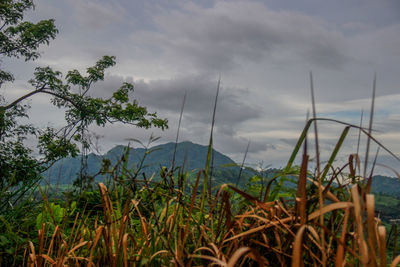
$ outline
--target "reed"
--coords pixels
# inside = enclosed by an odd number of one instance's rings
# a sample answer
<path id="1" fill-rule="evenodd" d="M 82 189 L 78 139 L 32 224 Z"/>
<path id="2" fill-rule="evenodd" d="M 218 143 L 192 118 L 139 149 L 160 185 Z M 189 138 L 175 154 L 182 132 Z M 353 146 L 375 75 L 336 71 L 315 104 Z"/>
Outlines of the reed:
<path id="1" fill-rule="evenodd" d="M 331 119 L 316 117 L 313 80 L 310 72 L 310 78 L 314 117 L 308 119 L 286 166 L 256 192 L 249 192 L 231 184 L 222 184 L 214 195 L 211 184 L 213 133 L 220 80 L 218 84 L 214 107 L 208 152 L 205 169 L 199 171 L 191 184 L 187 182 L 188 173 L 184 171 L 185 161 L 180 169 L 175 162 L 176 145 L 171 169 L 162 168 L 160 182 L 153 181 L 154 177 L 139 179 L 137 172 L 127 186 L 121 182 L 129 179 L 126 168 L 127 155 L 119 162 L 124 168 L 123 177 L 114 176 L 113 186 L 109 189 L 102 182 L 98 186 L 102 212 L 95 216 L 89 212 L 76 213 L 73 218 L 66 218 L 60 225 L 53 218 L 53 226 L 43 224 L 36 240 L 30 241 L 25 250 L 25 265 L 30 266 L 197 266 L 358 266 L 397 266 L 400 262 L 396 245 L 398 232 L 397 227 L 387 235 L 386 227 L 376 215 L 374 195 L 370 193 L 374 164 L 368 178 L 366 159 L 363 176 L 356 174 L 360 173 L 359 140 L 356 154 L 349 155 L 349 162 L 343 166 L 333 166 L 350 130 L 355 130 L 367 137 L 367 159 L 371 141 L 398 159 L 393 153 L 371 135 L 374 104 L 373 96 L 369 129 L 354 125 Z M 343 125 L 343 130 L 327 162 L 322 163 L 319 158 L 317 121 Z M 313 125 L 316 139 L 317 167 L 315 174 L 309 171 L 309 157 L 307 147 L 307 134 Z M 282 194 L 285 190 L 284 183 L 287 179 L 297 182 L 295 193 Z M 294 163 L 300 152 L 304 146 L 300 168 L 295 168 Z M 387 250 L 390 237 L 395 243 L 392 254 Z M 186 95 L 181 108 L 180 125 Z M 374 79 L 373 95 L 375 95 L 376 79 Z M 51 211 L 47 202 L 46 208 Z M 247 153 L 247 148 L 242 167 Z"/>
<path id="2" fill-rule="evenodd" d="M 339 175 L 345 175 L 345 168 L 335 169 L 333 165 L 336 157 L 350 128 L 360 127 L 346 125 L 329 159 L 323 167 L 320 180 L 307 171 L 309 158 L 305 149 L 298 174 L 290 172 L 291 166 L 305 139 L 307 131 L 316 118 L 312 118 L 308 121 L 297 145 L 286 167 L 272 179 L 282 179 L 289 176 L 298 178 L 297 195 L 284 198 L 275 197 L 268 190 L 263 194 L 251 195 L 233 185 L 222 185 L 216 195 L 204 196 L 208 191 L 197 192 L 205 172 L 200 170 L 191 190 L 182 191 L 180 187 L 170 187 L 171 183 L 165 180 L 150 184 L 151 179 L 136 180 L 139 191 L 133 196 L 129 188 L 116 186 L 111 193 L 104 184 L 100 183 L 99 188 L 103 213 L 94 220 L 88 220 L 88 214 L 76 214 L 72 226 L 58 225 L 50 232 L 50 226 L 43 224 L 38 234 L 37 246 L 30 242 L 26 249 L 26 266 L 98 266 L 102 265 L 115 266 L 196 266 L 200 265 L 241 266 L 253 265 L 270 266 L 386 266 L 389 261 L 393 267 L 399 263 L 400 257 L 394 252 L 391 263 L 388 258 L 386 229 L 379 218 L 375 217 L 374 197 L 362 183 L 353 183 L 355 173 L 353 165 L 347 164 L 348 172 L 347 179 L 337 179 Z M 168 179 L 180 180 L 182 173 L 176 174 L 170 171 Z M 319 206 L 321 194 L 324 206 Z M 241 205 L 240 208 L 231 208 L 235 205 Z M 242 202 L 237 201 L 238 197 L 242 198 Z M 356 179 L 363 180 L 364 176 Z"/>

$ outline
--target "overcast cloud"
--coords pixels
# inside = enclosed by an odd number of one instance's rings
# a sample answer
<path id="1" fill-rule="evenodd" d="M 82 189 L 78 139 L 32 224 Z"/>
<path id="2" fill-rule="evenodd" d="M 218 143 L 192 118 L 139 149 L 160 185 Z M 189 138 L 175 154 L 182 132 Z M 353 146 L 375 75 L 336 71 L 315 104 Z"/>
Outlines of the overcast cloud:
<path id="1" fill-rule="evenodd" d="M 9 100 L 27 89 L 26 83 L 36 65 L 48 65 L 63 71 L 76 68 L 82 71 L 105 54 L 117 56 L 117 65 L 109 70 L 105 81 L 97 85 L 96 94 L 103 96 L 110 94 L 126 80 L 135 83 L 134 95 L 140 103 L 170 120 L 170 130 L 162 132 L 156 129 L 146 131 L 120 125 L 94 130 L 103 136 L 101 143 L 104 151 L 116 144 L 126 143 L 126 138 L 146 139 L 153 133 L 162 137 L 159 142 L 174 141 L 183 96 L 186 90 L 187 98 L 183 119 L 181 139 L 206 144 L 208 140 L 214 99 L 219 75 L 222 81 L 216 116 L 215 147 L 238 162 L 242 159 L 248 140 L 251 140 L 249 161 L 283 166 L 304 125 L 310 105 L 309 84 L 309 71 L 313 70 L 318 114 L 358 125 L 362 108 L 367 120 L 374 72 L 378 75 L 375 125 L 378 130 L 375 136 L 396 153 L 400 153 L 399 65 L 400 61 L 400 3 L 395 0 L 342 0 L 329 2 L 312 0 L 290 1 L 217 1 L 198 1 L 182 0 L 171 3 L 164 1 L 129 1 L 81 0 L 59 1 L 42 0 L 37 2 L 36 10 L 30 13 L 30 19 L 55 18 L 60 33 L 49 47 L 42 47 L 43 56 L 35 62 L 27 64 L 19 61 L 4 61 L 5 65 L 16 74 L 17 83 L 1 88 Z M 47 109 L 45 96 L 32 99 L 32 121 L 44 126 L 50 119 L 55 126 L 62 123 L 62 112 L 55 110 L 48 119 L 41 116 Z M 343 127 L 329 123 L 320 123 L 323 157 L 327 157 L 334 146 Z M 355 151 L 358 132 L 353 131 L 343 151 L 342 158 Z"/>

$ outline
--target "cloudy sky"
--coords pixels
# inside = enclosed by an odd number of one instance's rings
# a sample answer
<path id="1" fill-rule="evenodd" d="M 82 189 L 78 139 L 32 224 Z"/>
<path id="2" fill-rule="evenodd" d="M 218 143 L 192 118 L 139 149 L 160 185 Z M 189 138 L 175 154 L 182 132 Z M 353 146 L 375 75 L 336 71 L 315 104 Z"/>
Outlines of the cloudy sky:
<path id="1" fill-rule="evenodd" d="M 125 144 L 128 137 L 146 141 L 152 133 L 161 137 L 159 143 L 172 141 L 175 137 L 180 108 L 185 91 L 187 91 L 187 100 L 183 117 L 180 139 L 207 145 L 218 78 L 221 75 L 221 88 L 216 117 L 215 148 L 238 161 L 242 160 L 248 140 L 251 141 L 248 162 L 277 166 L 284 165 L 305 123 L 307 110 L 311 110 L 309 72 L 313 72 L 318 116 L 359 124 L 361 109 L 365 112 L 364 123 L 368 120 L 374 72 L 377 73 L 376 115 L 374 119 L 375 137 L 400 155 L 400 0 L 341 0 L 331 1 L 309 0 L 286 1 L 278 0 L 250 1 L 186 0 L 169 1 L 157 0 L 117 0 L 113 1 L 99 0 L 36 0 L 36 10 L 29 13 L 29 19 L 34 21 L 53 17 L 59 30 L 57 38 L 48 46 L 41 47 L 42 57 L 34 62 L 6 61 L 7 68 L 16 74 L 17 82 L 2 87 L 2 92 L 9 100 L 30 89 L 25 82 L 31 77 L 35 66 L 51 66 L 62 71 L 73 69 L 84 70 L 104 55 L 117 56 L 117 65 L 108 71 L 105 81 L 97 85 L 94 91 L 101 96 L 109 95 L 126 80 L 135 83 L 134 97 L 143 105 L 169 120 L 170 130 L 162 132 L 154 128 L 146 131 L 122 125 L 91 129 L 103 136 L 99 141 L 103 152 L 117 144 Z M 55 126 L 62 125 L 62 111 L 49 108 L 47 97 L 36 97 L 32 102 L 31 121 L 44 126 L 50 122 Z M 327 158 L 344 127 L 336 124 L 324 122 L 319 124 L 323 160 Z M 354 130 L 350 134 L 340 157 L 344 158 L 356 151 L 358 131 Z"/>

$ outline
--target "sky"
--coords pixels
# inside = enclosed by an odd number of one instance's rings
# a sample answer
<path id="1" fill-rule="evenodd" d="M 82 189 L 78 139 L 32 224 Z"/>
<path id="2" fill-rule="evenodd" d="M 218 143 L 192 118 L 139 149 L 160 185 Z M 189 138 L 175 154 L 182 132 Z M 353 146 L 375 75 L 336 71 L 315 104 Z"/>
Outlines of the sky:
<path id="1" fill-rule="evenodd" d="M 309 72 L 313 72 L 317 117 L 330 118 L 359 125 L 362 109 L 365 128 L 368 122 L 374 75 L 377 75 L 374 124 L 374 136 L 394 153 L 400 156 L 400 0 L 342 0 L 332 1 L 310 0 L 285 1 L 279 0 L 234 0 L 230 1 L 208 0 L 201 1 L 125 0 L 38 0 L 34 9 L 26 17 L 33 22 L 54 17 L 59 34 L 48 46 L 41 46 L 42 57 L 29 63 L 13 59 L 4 61 L 4 66 L 15 74 L 16 81 L 1 88 L 2 93 L 9 101 L 30 90 L 28 83 L 36 66 L 49 66 L 64 72 L 73 69 L 84 71 L 104 55 L 116 55 L 117 65 L 108 70 L 104 81 L 93 87 L 93 96 L 109 96 L 125 81 L 132 82 L 136 88 L 132 96 L 151 111 L 169 120 L 169 129 L 165 131 L 155 129 L 145 130 L 119 124 L 104 128 L 92 127 L 91 130 L 101 137 L 98 142 L 101 153 L 118 144 L 126 144 L 132 137 L 146 142 L 152 134 L 161 137 L 156 144 L 174 141 L 183 97 L 188 92 L 179 138 L 201 144 L 208 144 L 215 93 L 219 77 L 221 77 L 221 88 L 218 101 L 214 137 L 214 147 L 238 162 L 242 161 L 249 140 L 250 144 L 247 162 L 254 165 L 279 167 L 285 164 L 305 124 L 307 111 L 311 111 L 310 81 Z M 48 125 L 59 127 L 63 124 L 63 111 L 51 107 L 47 96 L 36 96 L 30 102 L 32 106 L 30 120 L 41 127 Z M 318 126 L 322 160 L 327 160 L 344 127 L 336 123 L 320 122 Z M 345 162 L 350 154 L 357 151 L 358 130 L 352 129 L 337 159 Z M 380 157 L 384 163 L 399 164 L 381 149 Z M 360 154 L 364 154 L 366 140 L 364 136 L 361 140 Z M 375 153 L 377 146 L 373 145 L 371 155 Z"/>

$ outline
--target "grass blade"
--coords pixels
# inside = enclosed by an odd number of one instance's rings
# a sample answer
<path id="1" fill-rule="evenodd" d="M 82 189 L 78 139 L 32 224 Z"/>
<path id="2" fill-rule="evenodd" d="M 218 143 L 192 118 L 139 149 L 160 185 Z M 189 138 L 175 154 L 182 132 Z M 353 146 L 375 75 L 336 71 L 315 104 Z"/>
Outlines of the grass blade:
<path id="1" fill-rule="evenodd" d="M 305 225 L 304 225 L 300 227 L 296 234 L 295 241 L 294 239 L 292 258 L 292 262 L 291 266 L 294 267 L 301 267 L 302 265 L 302 255 L 303 237 L 306 227 Z"/>
<path id="2" fill-rule="evenodd" d="M 250 140 L 249 140 L 247 145 L 243 160 L 240 168 L 238 177 L 236 182 L 236 186 L 237 188 L 241 177 L 242 171 L 243 170 L 246 158 L 249 148 L 250 144 Z"/>
<path id="3" fill-rule="evenodd" d="M 356 149 L 357 153 L 356 151 L 357 156 L 359 154 L 359 150 L 361 137 L 361 132 L 363 120 L 363 110 L 362 108 L 361 113 L 360 120 L 359 131 L 357 143 L 357 151 Z"/>
<path id="4" fill-rule="evenodd" d="M 204 208 L 204 202 L 206 198 L 206 190 L 207 192 L 210 165 L 212 153 L 213 143 L 213 132 L 215 123 L 215 119 L 217 103 L 220 89 L 220 85 L 221 79 L 220 77 L 217 84 L 217 89 L 215 99 L 211 127 L 210 136 L 207 155 L 204 176 L 204 181 L 202 195 L 200 207 L 200 210 L 203 217 L 204 214 L 203 212 Z"/>
<path id="5" fill-rule="evenodd" d="M 314 124 L 315 143 L 316 155 L 317 173 L 319 177 L 320 174 L 320 164 L 319 149 L 318 132 L 317 127 L 317 123 L 315 120 Z M 313 118 L 315 119 L 316 117 L 316 113 L 315 98 L 314 91 L 313 76 L 311 70 L 310 73 L 310 83 L 312 106 Z"/>
<path id="6" fill-rule="evenodd" d="M 297 192 L 297 197 L 298 201 L 296 201 L 297 206 L 298 204 L 297 214 L 300 218 L 300 224 L 303 225 L 305 224 L 307 219 L 306 212 L 307 198 L 306 194 L 307 174 L 308 158 L 310 157 L 304 153 L 300 173 Z"/>
<path id="7" fill-rule="evenodd" d="M 181 107 L 180 115 L 178 125 L 177 132 L 174 149 L 172 164 L 171 171 L 174 171 L 176 156 L 177 147 L 178 143 L 180 130 L 182 117 L 183 117 L 183 113 L 186 100 L 187 95 L 187 91 L 185 91 Z"/>
<path id="8" fill-rule="evenodd" d="M 368 166 L 368 161 L 370 145 L 371 138 L 370 137 L 372 129 L 374 112 L 375 99 L 376 89 L 376 73 L 374 76 L 373 87 L 373 89 L 371 103 L 370 117 L 368 131 L 368 135 L 369 133 L 367 140 L 366 151 L 364 165 L 364 171 L 363 178 L 366 179 L 367 168 Z"/>
<path id="9" fill-rule="evenodd" d="M 348 125 L 343 131 L 330 157 L 324 169 L 324 171 L 321 177 L 321 181 L 323 181 L 327 174 L 333 163 L 336 158 L 337 154 L 341 147 L 350 129 L 350 128 Z"/>

